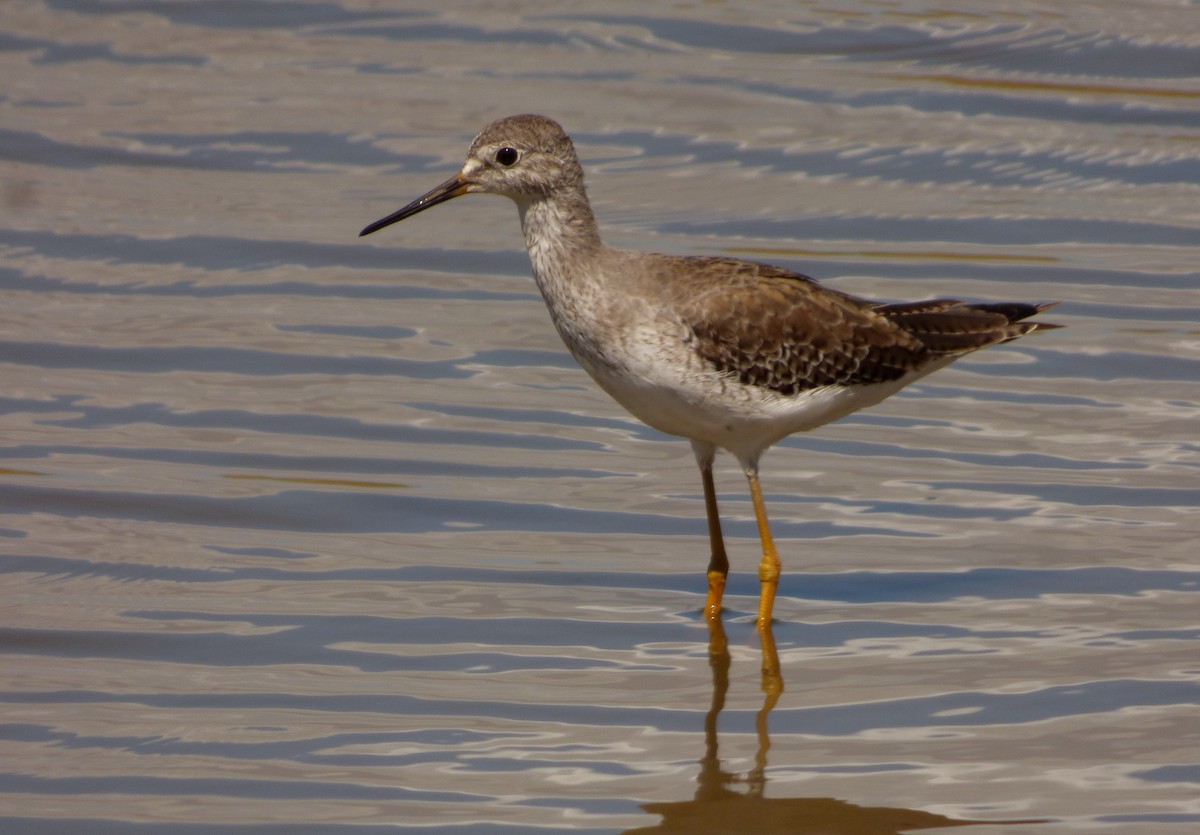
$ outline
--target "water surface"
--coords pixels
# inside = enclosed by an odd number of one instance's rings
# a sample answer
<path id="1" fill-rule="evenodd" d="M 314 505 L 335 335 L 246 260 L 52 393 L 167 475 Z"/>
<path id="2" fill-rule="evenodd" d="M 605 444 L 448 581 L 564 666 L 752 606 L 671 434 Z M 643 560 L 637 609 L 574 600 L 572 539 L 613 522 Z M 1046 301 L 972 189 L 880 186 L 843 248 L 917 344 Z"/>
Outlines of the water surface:
<path id="1" fill-rule="evenodd" d="M 697 5 L 525 4 L 181 3 L 7 2 L 0 11 L 0 322 L 0 650 L 0 827 L 7 833 L 173 833 L 530 832 L 896 832 L 972 826 L 970 832 L 1191 833 L 1200 822 L 1197 640 L 1200 426 L 1200 12 L 1190 5 L 1095 2 L 980 11 L 969 3 Z M 452 174 L 478 127 L 523 110 L 555 116 L 576 138 L 605 235 L 618 246 L 766 259 L 868 297 L 1063 300 L 1052 318 L 1070 327 L 963 360 L 874 409 L 783 443 L 765 457 L 763 476 L 785 565 L 774 632 L 780 677 L 765 677 L 755 628 L 757 541 L 748 492 L 731 459 L 717 473 L 733 560 L 724 633 L 711 634 L 700 617 L 707 557 L 702 495 L 688 445 L 640 426 L 597 390 L 564 352 L 531 281 L 512 206 L 496 198 L 457 201 L 360 242 L 357 231 Z"/>

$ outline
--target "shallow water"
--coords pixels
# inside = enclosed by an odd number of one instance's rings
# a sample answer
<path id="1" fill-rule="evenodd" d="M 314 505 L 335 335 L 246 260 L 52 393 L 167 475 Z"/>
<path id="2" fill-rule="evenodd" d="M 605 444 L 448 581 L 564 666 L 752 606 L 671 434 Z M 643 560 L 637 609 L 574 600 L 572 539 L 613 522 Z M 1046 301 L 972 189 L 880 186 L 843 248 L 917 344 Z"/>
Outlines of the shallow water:
<path id="1" fill-rule="evenodd" d="M 901 832 L 976 824 L 970 832 L 1191 833 L 1200 821 L 1198 797 L 1200 418 L 1200 10 L 1176 4 L 1019 4 L 982 16 L 968 3 L 721 6 L 649 3 L 615 16 L 612 4 L 454 4 L 109 2 L 54 1 L 0 6 L 0 295 L 0 551 L 4 685 L 0 694 L 0 828 L 7 833 L 347 833 L 370 826 L 427 832 Z M 700 619 L 707 551 L 700 488 L 688 445 L 640 426 L 595 388 L 561 348 L 530 278 L 512 206 L 494 199 L 459 200 L 360 242 L 357 231 L 450 175 L 484 122 L 524 110 L 554 115 L 576 138 L 607 239 L 622 246 L 767 259 L 869 297 L 1064 300 L 1051 318 L 1070 327 L 965 359 L 873 409 L 781 444 L 764 458 L 764 481 L 785 565 L 774 630 L 780 678 L 765 677 L 755 628 L 757 541 L 746 485 L 728 458 L 718 474 L 733 564 L 723 636 Z"/>

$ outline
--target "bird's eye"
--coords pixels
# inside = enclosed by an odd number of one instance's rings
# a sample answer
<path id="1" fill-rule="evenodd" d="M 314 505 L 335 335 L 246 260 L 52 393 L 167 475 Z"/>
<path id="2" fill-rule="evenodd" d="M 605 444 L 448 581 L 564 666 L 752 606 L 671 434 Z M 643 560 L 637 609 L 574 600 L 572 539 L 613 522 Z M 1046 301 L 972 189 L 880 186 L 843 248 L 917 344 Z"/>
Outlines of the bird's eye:
<path id="1" fill-rule="evenodd" d="M 520 156 L 519 152 L 514 148 L 505 146 L 501 148 L 496 152 L 495 157 L 496 162 L 505 167 L 509 167 L 515 164 L 518 160 Z"/>

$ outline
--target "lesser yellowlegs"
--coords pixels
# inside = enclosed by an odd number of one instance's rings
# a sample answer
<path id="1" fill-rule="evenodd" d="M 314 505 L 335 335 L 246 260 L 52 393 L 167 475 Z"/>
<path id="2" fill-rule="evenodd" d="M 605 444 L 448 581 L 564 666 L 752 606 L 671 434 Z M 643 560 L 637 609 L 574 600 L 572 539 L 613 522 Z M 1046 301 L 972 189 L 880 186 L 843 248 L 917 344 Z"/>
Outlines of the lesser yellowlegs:
<path id="1" fill-rule="evenodd" d="M 1050 305 L 1015 303 L 974 304 L 948 299 L 892 304 L 874 302 L 825 287 L 791 270 L 733 258 L 682 256 L 615 249 L 603 243 L 584 188 L 584 173 L 570 138 L 555 121 L 536 115 L 519 115 L 491 123 L 474 139 L 460 172 L 401 209 L 361 230 L 364 236 L 457 196 L 473 193 L 501 194 L 516 202 L 535 279 L 557 329 L 573 356 L 601 387 L 637 418 L 664 432 L 690 439 L 701 474 L 711 548 L 706 614 L 717 618 L 728 571 L 712 471 L 716 449 L 726 449 L 738 459 L 748 480 L 763 550 L 758 625 L 769 628 L 781 564 L 772 538 L 758 476 L 760 455 L 787 435 L 814 428 L 878 402 L 964 354 L 1054 325 L 1024 321 Z"/>

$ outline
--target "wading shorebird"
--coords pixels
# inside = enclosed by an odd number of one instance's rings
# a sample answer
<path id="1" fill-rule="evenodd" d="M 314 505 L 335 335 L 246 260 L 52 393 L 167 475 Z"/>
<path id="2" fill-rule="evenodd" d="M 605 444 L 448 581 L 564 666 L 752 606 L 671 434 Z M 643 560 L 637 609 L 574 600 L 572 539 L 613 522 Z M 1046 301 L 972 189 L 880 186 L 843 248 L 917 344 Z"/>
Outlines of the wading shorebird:
<path id="1" fill-rule="evenodd" d="M 768 630 L 782 566 L 770 530 L 758 474 L 760 457 L 771 445 L 796 432 L 810 430 L 877 403 L 911 383 L 968 353 L 1056 325 L 1024 321 L 1052 305 L 1017 303 L 968 303 L 952 299 L 883 304 L 833 290 L 791 270 L 729 257 L 681 256 L 611 248 L 603 242 L 585 191 L 583 170 L 571 140 L 557 122 L 539 115 L 517 115 L 488 124 L 474 139 L 460 172 L 396 212 L 365 227 L 359 235 L 367 235 L 462 194 L 500 194 L 516 202 L 534 277 L 557 329 L 571 354 L 604 391 L 640 420 L 661 431 L 690 439 L 701 474 L 711 549 L 705 612 L 710 620 L 718 618 L 729 565 L 722 534 L 712 470 L 717 448 L 734 454 L 747 477 L 763 551 L 758 626 Z"/>

